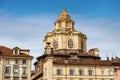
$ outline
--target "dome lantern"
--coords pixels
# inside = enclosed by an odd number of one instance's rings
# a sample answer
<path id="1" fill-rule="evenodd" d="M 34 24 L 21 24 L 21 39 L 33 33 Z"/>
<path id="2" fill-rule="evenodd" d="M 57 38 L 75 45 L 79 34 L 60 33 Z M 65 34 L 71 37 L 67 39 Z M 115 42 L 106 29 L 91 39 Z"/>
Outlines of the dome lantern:
<path id="1" fill-rule="evenodd" d="M 74 21 L 72 21 L 70 16 L 67 12 L 66 9 L 63 9 L 61 13 L 58 17 L 57 21 L 55 23 L 55 29 L 59 29 L 63 28 L 66 29 L 64 28 L 69 28 L 73 29 L 74 25 Z"/>

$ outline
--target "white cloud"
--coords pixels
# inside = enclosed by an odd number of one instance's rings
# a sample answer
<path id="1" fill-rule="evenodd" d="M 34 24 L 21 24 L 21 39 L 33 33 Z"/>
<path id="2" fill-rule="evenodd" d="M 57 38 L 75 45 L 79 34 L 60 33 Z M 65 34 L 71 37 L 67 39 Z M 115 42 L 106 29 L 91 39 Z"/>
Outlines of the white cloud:
<path id="1" fill-rule="evenodd" d="M 84 31 L 86 35 L 87 33 L 88 41 L 87 39 L 88 43 L 88 49 L 95 48 L 95 47 L 99 48 L 100 52 L 100 54 L 102 57 L 103 58 L 107 57 L 105 55 L 105 54 L 109 54 L 111 58 L 112 53 L 114 57 L 116 53 L 120 58 L 120 56 L 119 51 L 120 53 L 119 47 L 120 47 L 119 43 L 120 39 L 119 35 L 120 33 L 120 29 L 119 27 L 120 25 L 119 21 L 117 21 L 109 19 L 100 19 L 96 18 L 94 19 L 83 19 L 76 21 L 76 28 L 82 31 L 83 33 Z"/>
<path id="2" fill-rule="evenodd" d="M 57 18 L 58 15 L 50 14 L 39 15 L 23 16 L 20 17 L 7 14 L 4 12 L 0 12 L 0 45 L 8 46 L 8 47 L 12 48 L 16 46 L 20 47 L 21 48 L 26 48 L 31 50 L 31 55 L 35 56 L 36 57 L 41 55 L 42 53 L 43 55 L 43 39 L 46 33 L 53 30 L 54 28 L 54 22 Z M 115 53 L 120 57 L 119 51 L 120 53 L 119 47 L 120 47 L 119 43 L 120 39 L 119 35 L 120 33 L 120 28 L 119 30 L 120 23 L 116 21 L 113 21 L 109 19 L 94 19 L 80 18 L 78 14 L 77 16 L 79 17 L 74 17 L 75 15 L 73 15 L 73 19 L 74 21 L 75 19 L 75 27 L 77 30 L 82 32 L 86 34 L 88 38 L 88 49 L 98 47 L 100 50 L 100 54 L 104 59 L 106 55 L 105 55 L 106 53 L 110 55 L 114 52 Z M 33 63 L 35 60 L 34 58 Z"/>

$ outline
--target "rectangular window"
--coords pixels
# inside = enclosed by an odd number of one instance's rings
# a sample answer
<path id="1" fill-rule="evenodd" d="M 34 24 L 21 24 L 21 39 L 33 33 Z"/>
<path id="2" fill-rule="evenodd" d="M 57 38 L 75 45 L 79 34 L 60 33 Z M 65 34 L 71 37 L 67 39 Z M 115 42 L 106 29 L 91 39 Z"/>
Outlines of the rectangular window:
<path id="1" fill-rule="evenodd" d="M 45 68 L 45 70 L 44 75 L 47 76 L 47 68 Z"/>
<path id="2" fill-rule="evenodd" d="M 6 67 L 5 69 L 5 73 L 8 74 L 10 73 L 10 67 Z"/>
<path id="3" fill-rule="evenodd" d="M 93 70 L 88 70 L 88 75 L 93 75 Z"/>
<path id="4" fill-rule="evenodd" d="M 57 75 L 61 75 L 62 74 L 62 70 L 61 69 L 57 69 L 56 72 Z"/>
<path id="5" fill-rule="evenodd" d="M 83 75 L 83 70 L 79 70 L 79 75 Z"/>
<path id="6" fill-rule="evenodd" d="M 109 76 L 113 75 L 113 70 L 111 68 L 108 72 L 108 75 L 111 75 Z"/>
<path id="7" fill-rule="evenodd" d="M 15 59 L 15 64 L 19 64 L 19 60 L 17 59 Z"/>
<path id="8" fill-rule="evenodd" d="M 6 64 L 10 64 L 10 60 L 8 59 L 6 59 Z"/>
<path id="9" fill-rule="evenodd" d="M 70 69 L 69 72 L 70 75 L 74 75 L 74 70 Z"/>
<path id="10" fill-rule="evenodd" d="M 26 64 L 27 63 L 26 59 L 23 59 L 22 62 L 22 64 Z"/>
<path id="11" fill-rule="evenodd" d="M 22 74 L 25 75 L 26 75 L 27 68 L 25 67 L 23 67 L 22 70 L 23 71 Z"/>
<path id="12" fill-rule="evenodd" d="M 19 72 L 19 68 L 17 67 L 18 68 L 14 68 L 13 71 L 14 74 L 18 74 Z"/>
<path id="13" fill-rule="evenodd" d="M 104 75 L 104 69 L 101 69 L 101 75 Z"/>

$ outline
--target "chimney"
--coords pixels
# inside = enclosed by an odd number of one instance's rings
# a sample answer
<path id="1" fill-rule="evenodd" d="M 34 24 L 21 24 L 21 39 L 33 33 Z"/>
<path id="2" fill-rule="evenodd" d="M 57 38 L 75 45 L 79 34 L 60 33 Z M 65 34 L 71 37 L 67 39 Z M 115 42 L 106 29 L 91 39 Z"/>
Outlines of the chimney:
<path id="1" fill-rule="evenodd" d="M 113 58 L 112 56 L 111 60 L 115 59 Z"/>
<path id="2" fill-rule="evenodd" d="M 117 59 L 118 59 L 117 55 L 116 58 Z"/>
<path id="3" fill-rule="evenodd" d="M 48 48 L 49 46 L 50 48 L 50 44 L 52 43 L 48 42 L 46 43 Z"/>
<path id="4" fill-rule="evenodd" d="M 109 57 L 107 57 L 108 62 L 109 61 Z"/>

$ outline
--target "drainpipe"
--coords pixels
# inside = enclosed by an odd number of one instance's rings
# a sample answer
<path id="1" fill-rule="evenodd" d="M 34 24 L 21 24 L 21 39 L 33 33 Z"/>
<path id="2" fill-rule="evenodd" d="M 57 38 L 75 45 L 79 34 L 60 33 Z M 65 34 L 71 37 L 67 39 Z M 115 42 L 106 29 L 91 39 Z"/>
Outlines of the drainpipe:
<path id="1" fill-rule="evenodd" d="M 95 66 L 95 80 L 97 80 L 96 71 L 96 63 Z"/>

